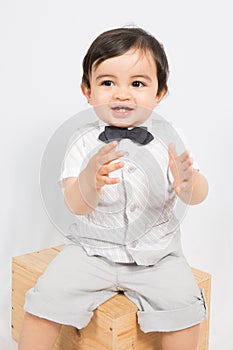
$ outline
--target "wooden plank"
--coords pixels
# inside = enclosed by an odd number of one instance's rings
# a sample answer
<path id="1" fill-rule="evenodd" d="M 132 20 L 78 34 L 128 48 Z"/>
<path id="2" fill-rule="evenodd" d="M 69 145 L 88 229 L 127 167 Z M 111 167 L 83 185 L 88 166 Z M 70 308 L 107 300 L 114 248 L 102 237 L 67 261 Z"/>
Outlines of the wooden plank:
<path id="1" fill-rule="evenodd" d="M 208 273 L 195 268 L 192 268 L 191 266 L 191 270 L 194 276 L 196 281 L 198 284 L 207 280 L 210 280 L 211 279 L 211 275 Z"/>
<path id="2" fill-rule="evenodd" d="M 108 301 L 109 302 L 101 304 L 98 308 L 100 312 L 101 311 L 106 315 L 114 319 L 122 316 L 131 312 L 137 312 L 137 307 L 132 301 L 127 298 L 126 298 L 124 294 L 117 294 L 117 295 L 108 300 Z"/>

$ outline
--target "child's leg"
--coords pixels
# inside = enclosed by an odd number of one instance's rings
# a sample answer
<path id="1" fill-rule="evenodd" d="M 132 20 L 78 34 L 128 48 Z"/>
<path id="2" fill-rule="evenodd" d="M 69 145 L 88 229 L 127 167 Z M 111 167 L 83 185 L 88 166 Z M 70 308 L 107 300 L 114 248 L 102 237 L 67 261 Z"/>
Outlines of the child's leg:
<path id="1" fill-rule="evenodd" d="M 200 328 L 200 324 L 199 324 L 192 327 L 182 330 L 173 332 L 162 332 L 161 334 L 162 346 L 162 350 L 197 350 Z"/>
<path id="2" fill-rule="evenodd" d="M 28 313 L 26 313 L 22 327 L 20 337 L 18 350 L 51 350 L 59 333 L 61 326 L 60 324 L 38 317 Z"/>

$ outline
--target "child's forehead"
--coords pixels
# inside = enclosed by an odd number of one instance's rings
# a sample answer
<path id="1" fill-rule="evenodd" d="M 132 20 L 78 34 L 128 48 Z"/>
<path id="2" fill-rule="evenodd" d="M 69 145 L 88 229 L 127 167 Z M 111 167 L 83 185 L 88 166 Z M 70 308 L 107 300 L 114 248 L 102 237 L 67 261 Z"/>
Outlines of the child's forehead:
<path id="1" fill-rule="evenodd" d="M 105 66 L 109 64 L 110 66 L 112 62 L 122 64 L 128 62 L 132 64 L 132 66 L 138 64 L 145 62 L 156 66 L 156 62 L 155 61 L 152 53 L 149 49 L 143 50 L 139 48 L 132 48 L 127 51 L 119 55 L 108 57 L 102 60 L 97 60 L 93 63 L 92 67 L 92 71 L 96 71 L 100 65 Z"/>

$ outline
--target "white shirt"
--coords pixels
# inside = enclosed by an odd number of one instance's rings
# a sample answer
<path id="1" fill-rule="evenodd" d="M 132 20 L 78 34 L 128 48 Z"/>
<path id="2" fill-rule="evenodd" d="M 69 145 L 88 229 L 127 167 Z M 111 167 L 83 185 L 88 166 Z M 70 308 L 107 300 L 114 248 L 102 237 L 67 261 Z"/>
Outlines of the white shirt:
<path id="1" fill-rule="evenodd" d="M 98 204 L 94 211 L 87 215 L 74 215 L 74 222 L 70 228 L 70 239 L 83 246 L 88 255 L 100 255 L 113 261 L 126 263 L 135 262 L 139 265 L 152 265 L 171 250 L 173 245 L 179 240 L 179 222 L 174 213 L 174 207 L 177 201 L 177 197 L 173 188 L 171 175 L 169 171 L 169 162 L 167 145 L 172 142 L 176 145 L 179 154 L 182 150 L 183 144 L 174 128 L 166 120 L 159 119 L 149 119 L 146 124 L 155 139 L 145 146 L 135 143 L 128 139 L 121 140 L 118 145 L 118 149 L 122 149 L 126 152 L 122 158 L 126 166 L 109 176 L 120 177 L 120 183 L 115 185 L 105 185 L 102 189 L 102 193 Z M 65 157 L 60 182 L 64 187 L 64 179 L 70 177 L 78 177 L 80 172 L 84 169 L 90 158 L 105 144 L 97 138 L 106 124 L 100 121 L 96 121 L 81 128 L 74 134 L 69 143 Z"/>

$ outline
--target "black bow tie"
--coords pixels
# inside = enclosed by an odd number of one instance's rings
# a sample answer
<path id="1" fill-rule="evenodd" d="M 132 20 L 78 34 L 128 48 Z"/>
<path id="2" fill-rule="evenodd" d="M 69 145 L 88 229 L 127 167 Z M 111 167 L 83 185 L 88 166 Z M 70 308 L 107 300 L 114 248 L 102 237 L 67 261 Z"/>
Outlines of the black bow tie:
<path id="1" fill-rule="evenodd" d="M 128 138 L 134 142 L 139 143 L 145 145 L 152 141 L 154 139 L 153 135 L 149 132 L 148 132 L 146 127 L 135 127 L 129 130 L 126 128 L 122 128 L 114 126 L 106 126 L 104 131 L 99 135 L 99 139 L 102 141 L 106 143 L 110 142 L 114 140 L 120 140 L 124 138 Z"/>

